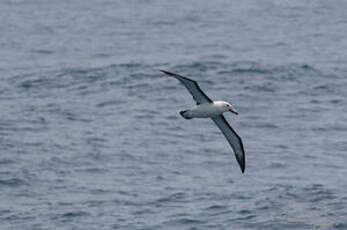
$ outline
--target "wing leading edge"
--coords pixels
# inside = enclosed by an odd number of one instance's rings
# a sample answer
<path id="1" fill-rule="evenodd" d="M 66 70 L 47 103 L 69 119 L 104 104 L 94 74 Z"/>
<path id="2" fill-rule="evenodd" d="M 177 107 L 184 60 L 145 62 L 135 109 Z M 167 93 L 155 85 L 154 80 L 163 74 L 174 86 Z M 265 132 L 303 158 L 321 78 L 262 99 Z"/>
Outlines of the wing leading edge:
<path id="1" fill-rule="evenodd" d="M 228 141 L 232 148 L 235 154 L 237 160 L 240 166 L 242 173 L 244 173 L 245 167 L 245 153 L 242 141 L 240 137 L 238 135 L 232 128 L 226 120 L 223 115 L 222 115 L 212 118 L 212 119 L 222 132 Z"/>
<path id="2" fill-rule="evenodd" d="M 214 102 L 202 91 L 197 82 L 186 77 L 173 73 L 163 70 L 159 70 L 162 72 L 179 80 L 187 89 L 191 94 L 193 97 L 193 99 L 198 103 L 196 104 L 211 103 Z"/>

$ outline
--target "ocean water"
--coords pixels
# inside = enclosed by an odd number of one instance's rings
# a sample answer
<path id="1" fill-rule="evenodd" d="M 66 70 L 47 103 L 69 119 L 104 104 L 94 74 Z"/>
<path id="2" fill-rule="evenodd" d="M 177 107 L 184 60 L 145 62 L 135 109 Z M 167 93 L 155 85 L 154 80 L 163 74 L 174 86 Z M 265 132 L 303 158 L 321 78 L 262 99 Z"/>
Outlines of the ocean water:
<path id="1" fill-rule="evenodd" d="M 132 230 L 275 229 L 347 229 L 347 32 L 347 1 L 300 0 L 222 1 L 185 1 L 133 0 L 127 1 L 93 0 L 1 0 L 0 5 L 0 212 L 1 229 L 125 229 Z M 212 99 L 230 101 L 240 113 L 239 117 L 228 114 L 226 118 L 242 138 L 246 152 L 246 173 L 242 174 L 229 145 L 212 121 L 207 119 L 185 120 L 177 113 L 194 105 L 192 98 L 179 82 L 159 72 L 159 67 L 196 79 L 202 88 Z"/>

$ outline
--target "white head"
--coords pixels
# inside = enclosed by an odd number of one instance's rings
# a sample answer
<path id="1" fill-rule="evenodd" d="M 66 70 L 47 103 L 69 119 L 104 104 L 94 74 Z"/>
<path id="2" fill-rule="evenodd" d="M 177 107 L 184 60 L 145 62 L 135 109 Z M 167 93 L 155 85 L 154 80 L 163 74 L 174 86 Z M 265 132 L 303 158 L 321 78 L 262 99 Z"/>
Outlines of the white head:
<path id="1" fill-rule="evenodd" d="M 218 106 L 221 107 L 224 112 L 231 112 L 237 115 L 239 114 L 232 106 L 230 103 L 223 101 L 215 101 L 217 102 L 213 102 Z"/>

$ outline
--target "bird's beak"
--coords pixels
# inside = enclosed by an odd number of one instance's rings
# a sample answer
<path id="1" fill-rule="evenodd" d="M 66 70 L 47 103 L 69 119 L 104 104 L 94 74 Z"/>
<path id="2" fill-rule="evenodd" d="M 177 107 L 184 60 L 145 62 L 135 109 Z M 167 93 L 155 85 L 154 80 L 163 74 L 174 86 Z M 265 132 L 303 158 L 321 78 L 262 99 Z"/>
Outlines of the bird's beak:
<path id="1" fill-rule="evenodd" d="M 235 109 L 231 108 L 230 107 L 229 111 L 237 115 L 239 114 Z"/>

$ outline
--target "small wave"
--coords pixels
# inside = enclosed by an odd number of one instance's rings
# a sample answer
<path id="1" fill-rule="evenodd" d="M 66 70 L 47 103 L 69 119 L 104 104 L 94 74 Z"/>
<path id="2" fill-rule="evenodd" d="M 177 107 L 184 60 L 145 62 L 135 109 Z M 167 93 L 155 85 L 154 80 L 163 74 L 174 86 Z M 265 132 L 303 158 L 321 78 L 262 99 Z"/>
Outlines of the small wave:
<path id="1" fill-rule="evenodd" d="M 273 93 L 277 91 L 277 87 L 274 85 L 270 83 L 266 84 L 260 85 L 247 86 L 244 86 L 244 90 L 246 90 L 254 92 L 268 92 Z"/>
<path id="2" fill-rule="evenodd" d="M 93 174 L 103 174 L 109 171 L 109 170 L 101 168 L 93 167 L 89 167 L 91 168 L 80 169 L 75 171 L 82 172 Z"/>
<path id="3" fill-rule="evenodd" d="M 222 63 L 211 61 L 204 61 L 200 62 L 195 62 L 183 65 L 177 65 L 172 68 L 173 69 L 178 72 L 187 72 L 187 76 L 192 69 L 195 72 L 205 72 L 213 70 L 220 68 L 221 65 L 223 65 Z M 189 72 L 188 71 L 189 69 Z"/>
<path id="4" fill-rule="evenodd" d="M 238 211 L 238 214 L 243 214 L 241 215 L 250 214 L 253 213 L 251 211 L 247 209 L 245 209 Z"/>
<path id="5" fill-rule="evenodd" d="M 20 87 L 26 89 L 34 88 L 35 86 L 35 88 L 40 86 L 44 84 L 45 84 L 45 80 L 43 79 L 35 79 L 33 80 L 26 80 L 19 84 Z"/>
<path id="6" fill-rule="evenodd" d="M 345 223 L 336 223 L 332 224 L 333 227 L 337 229 L 347 229 L 347 222 L 343 222 Z"/>
<path id="7" fill-rule="evenodd" d="M 276 168 L 280 169 L 284 169 L 286 166 L 287 165 L 282 163 L 276 162 L 274 163 L 272 163 L 268 166 L 271 168 L 277 169 Z"/>
<path id="8" fill-rule="evenodd" d="M 164 226 L 184 226 L 186 228 L 191 225 L 196 225 L 203 224 L 206 222 L 203 220 L 196 219 L 185 217 L 183 218 L 176 218 L 172 220 L 166 221 L 163 223 L 161 224 Z"/>
<path id="9" fill-rule="evenodd" d="M 119 105 L 121 102 L 119 100 L 115 100 L 114 99 L 106 101 L 105 101 L 97 104 L 96 106 L 101 108 L 110 106 Z"/>
<path id="10" fill-rule="evenodd" d="M 11 179 L 0 179 L 0 186 L 16 187 L 21 186 L 28 185 L 28 183 L 24 180 L 17 178 L 13 178 Z"/>
<path id="11" fill-rule="evenodd" d="M 38 54 L 49 55 L 54 53 L 54 52 L 50 50 L 40 49 L 34 49 L 30 51 Z"/>
<path id="12" fill-rule="evenodd" d="M 248 67 L 250 68 L 236 68 L 231 71 L 231 73 L 238 73 L 243 74 L 248 73 L 246 74 L 252 73 L 263 74 L 267 74 L 271 73 L 271 70 L 264 69 L 252 67 Z"/>
<path id="13" fill-rule="evenodd" d="M 89 214 L 88 212 L 80 211 L 74 211 L 72 212 L 67 212 L 62 214 L 61 217 L 64 218 L 72 218 L 84 216 L 88 216 Z"/>
<path id="14" fill-rule="evenodd" d="M 178 193 L 171 194 L 170 196 L 158 199 L 157 202 L 161 203 L 174 202 L 180 202 L 184 201 L 185 197 L 186 199 L 186 194 L 182 192 L 178 192 Z"/>
<path id="15" fill-rule="evenodd" d="M 213 211 L 224 210 L 228 208 L 227 206 L 223 205 L 212 205 L 208 207 L 204 210 L 209 211 Z"/>
<path id="16" fill-rule="evenodd" d="M 9 159 L 0 159 L 0 166 L 2 164 L 7 165 L 16 163 L 16 161 Z"/>

